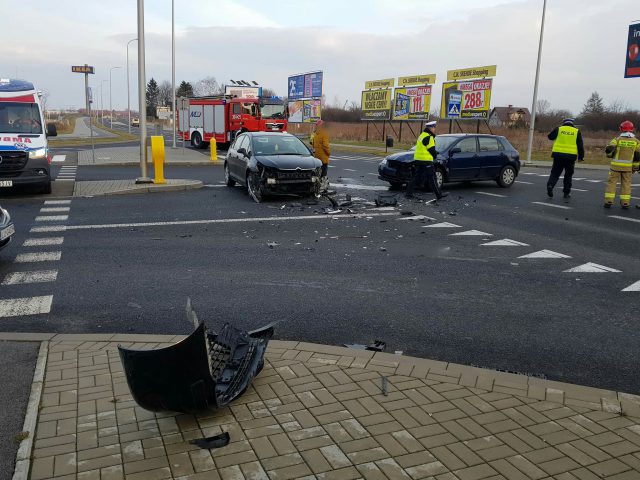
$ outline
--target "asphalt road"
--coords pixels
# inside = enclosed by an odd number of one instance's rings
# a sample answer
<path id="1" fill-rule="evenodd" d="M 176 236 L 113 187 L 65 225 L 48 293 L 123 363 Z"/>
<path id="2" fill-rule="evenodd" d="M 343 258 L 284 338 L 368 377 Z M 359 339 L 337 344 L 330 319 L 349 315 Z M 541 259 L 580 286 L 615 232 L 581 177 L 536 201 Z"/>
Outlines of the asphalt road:
<path id="1" fill-rule="evenodd" d="M 317 205 L 299 198 L 273 198 L 259 205 L 252 202 L 240 187 L 224 187 L 221 167 L 166 167 L 165 176 L 202 179 L 207 187 L 192 192 L 72 199 L 69 204 L 43 205 L 44 198 L 0 198 L 13 215 L 17 230 L 15 241 L 0 253 L 0 279 L 25 271 L 41 270 L 40 282 L 2 285 L 0 299 L 31 298 L 10 312 L 0 301 L 0 331 L 189 333 L 184 313 L 185 298 L 191 297 L 200 317 L 214 329 L 227 320 L 247 329 L 280 319 L 276 337 L 338 345 L 379 339 L 388 342 L 388 351 L 402 350 L 406 354 L 544 376 L 548 378 L 640 394 L 637 323 L 640 291 L 621 291 L 640 281 L 640 210 L 602 209 L 605 171 L 578 171 L 573 197 L 567 204 L 560 198 L 546 199 L 546 170 L 525 168 L 512 189 L 500 189 L 493 181 L 447 186 L 450 196 L 436 205 L 429 194 L 407 202 L 401 192 L 391 192 L 376 176 L 377 157 L 337 153 L 329 173 L 340 202 L 350 193 L 353 203 L 338 214 L 324 214 L 330 203 L 324 199 Z M 138 170 L 132 167 L 82 167 L 77 170 L 77 180 L 135 177 Z M 380 193 L 397 196 L 400 206 L 378 209 L 371 202 Z M 26 239 L 51 238 L 58 244 L 22 246 Z M 36 215 L 69 215 L 57 222 L 35 221 Z M 26 256 L 39 262 L 17 263 L 18 255 L 49 251 L 48 255 Z M 48 225 L 66 224 L 66 231 L 29 231 Z M 39 213 L 42 208 L 70 208 L 66 211 Z M 25 315 L 27 308 L 51 313 Z M 554 258 L 520 258 L 533 253 Z M 453 235 L 476 230 L 478 235 Z"/>

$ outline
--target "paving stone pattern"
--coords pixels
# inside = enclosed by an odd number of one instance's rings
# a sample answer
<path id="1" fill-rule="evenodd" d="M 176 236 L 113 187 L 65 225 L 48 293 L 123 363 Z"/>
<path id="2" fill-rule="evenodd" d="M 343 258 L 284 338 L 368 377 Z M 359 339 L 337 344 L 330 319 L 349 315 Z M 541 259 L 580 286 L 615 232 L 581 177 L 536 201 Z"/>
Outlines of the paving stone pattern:
<path id="1" fill-rule="evenodd" d="M 514 479 L 640 479 L 640 413 L 636 397 L 427 360 L 295 342 L 271 342 L 265 367 L 245 394 L 228 408 L 195 416 L 174 413 L 154 414 L 137 406 L 130 395 L 116 348 L 118 343 L 136 348 L 156 348 L 177 341 L 180 337 L 134 336 L 90 337 L 56 336 L 49 341 L 49 351 L 30 476 L 32 480 L 53 478 L 87 480 L 157 480 L 173 478 L 188 480 L 296 479 L 439 480 Z M 189 440 L 227 431 L 232 441 L 227 447 L 208 451 L 189 444 Z M 388 395 L 382 393 L 382 376 L 388 378 Z"/>

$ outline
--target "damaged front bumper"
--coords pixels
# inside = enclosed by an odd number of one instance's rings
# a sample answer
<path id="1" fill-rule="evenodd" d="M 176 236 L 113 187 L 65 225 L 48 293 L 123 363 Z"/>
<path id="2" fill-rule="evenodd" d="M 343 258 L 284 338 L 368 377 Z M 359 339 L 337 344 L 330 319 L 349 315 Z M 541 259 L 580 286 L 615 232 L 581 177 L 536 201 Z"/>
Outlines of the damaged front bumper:
<path id="1" fill-rule="evenodd" d="M 136 403 L 145 409 L 156 412 L 169 411 L 192 413 L 209 409 L 223 408 L 246 391 L 252 380 L 264 367 L 264 355 L 268 342 L 272 338 L 274 329 L 272 324 L 257 330 L 247 332 L 225 324 L 219 334 L 208 332 L 204 323 L 200 323 L 192 334 L 182 341 L 169 347 L 153 350 L 132 350 L 118 346 L 119 352 L 129 388 Z"/>

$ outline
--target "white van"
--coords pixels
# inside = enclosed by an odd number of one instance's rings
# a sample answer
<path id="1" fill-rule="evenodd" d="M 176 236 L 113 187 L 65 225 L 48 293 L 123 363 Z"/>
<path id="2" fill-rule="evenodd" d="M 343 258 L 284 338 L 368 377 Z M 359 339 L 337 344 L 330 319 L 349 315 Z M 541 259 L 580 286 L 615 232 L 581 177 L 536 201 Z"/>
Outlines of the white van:
<path id="1" fill-rule="evenodd" d="M 40 101 L 40 96 L 32 84 L 26 81 L 0 78 L 0 189 L 15 186 L 40 186 L 42 193 L 51 193 L 51 176 L 50 172 L 51 160 L 48 149 L 47 137 L 57 135 L 55 125 L 49 124 L 44 131 L 44 119 Z"/>

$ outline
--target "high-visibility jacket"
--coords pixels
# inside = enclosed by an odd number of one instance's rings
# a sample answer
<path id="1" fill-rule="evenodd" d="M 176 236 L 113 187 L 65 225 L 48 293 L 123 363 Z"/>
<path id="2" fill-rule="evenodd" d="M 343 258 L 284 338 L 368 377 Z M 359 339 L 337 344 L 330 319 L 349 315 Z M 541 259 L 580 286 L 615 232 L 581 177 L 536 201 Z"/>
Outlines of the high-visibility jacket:
<path id="1" fill-rule="evenodd" d="M 418 161 L 422 161 L 433 162 L 434 158 L 429 150 L 435 147 L 435 140 L 434 136 L 424 132 L 418 137 L 416 144 L 414 155 L 414 160 Z M 427 143 L 425 146 L 423 140 L 428 137 Z"/>
<path id="2" fill-rule="evenodd" d="M 631 133 L 624 133 L 612 140 L 606 150 L 611 152 L 610 156 L 611 160 L 611 170 L 622 172 L 630 172 L 639 168 L 640 166 L 639 156 L 636 152 L 640 152 L 640 141 Z"/>
<path id="3" fill-rule="evenodd" d="M 560 153 L 578 156 L 578 134 L 579 130 L 577 128 L 567 125 L 563 125 L 558 128 L 558 135 L 554 143 L 552 150 L 553 153 Z"/>

